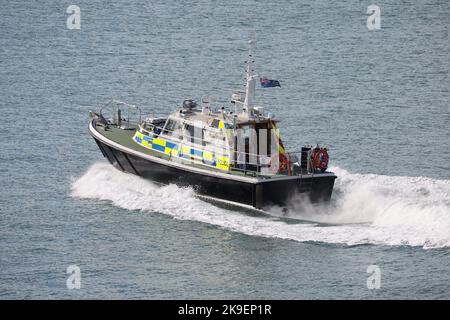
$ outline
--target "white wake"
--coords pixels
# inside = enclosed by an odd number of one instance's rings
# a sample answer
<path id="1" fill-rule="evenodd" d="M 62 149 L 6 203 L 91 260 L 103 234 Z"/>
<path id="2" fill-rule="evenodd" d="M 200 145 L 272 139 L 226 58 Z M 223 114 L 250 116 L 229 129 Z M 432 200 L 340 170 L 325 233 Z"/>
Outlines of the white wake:
<path id="1" fill-rule="evenodd" d="M 282 214 L 275 208 L 269 210 L 274 216 L 249 216 L 238 211 L 224 209 L 198 199 L 191 188 L 180 188 L 174 185 L 160 186 L 136 176 L 120 172 L 107 163 L 100 162 L 91 166 L 84 175 L 73 181 L 72 188 L 72 196 L 79 198 L 95 199 L 111 201 L 115 205 L 126 209 L 167 214 L 177 219 L 193 220 L 211 224 L 230 230 L 250 235 L 287 239 L 304 242 L 309 241 L 351 245 L 364 244 L 399 245 L 420 246 L 424 248 L 450 247 L 450 180 L 440 180 L 423 177 L 406 177 L 369 174 L 353 174 L 339 168 L 333 168 L 337 176 L 332 206 L 314 206 L 294 200 L 288 213 L 283 213 L 286 217 L 315 222 L 294 223 L 276 216 Z"/>

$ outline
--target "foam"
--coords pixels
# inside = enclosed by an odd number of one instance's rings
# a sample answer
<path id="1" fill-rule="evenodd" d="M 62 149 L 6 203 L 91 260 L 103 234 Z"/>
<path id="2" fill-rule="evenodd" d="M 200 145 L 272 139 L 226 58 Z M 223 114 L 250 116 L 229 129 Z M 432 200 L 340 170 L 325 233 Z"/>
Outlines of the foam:
<path id="1" fill-rule="evenodd" d="M 139 210 L 166 214 L 178 219 L 199 221 L 249 235 L 287 239 L 303 242 L 321 242 L 347 245 L 368 244 L 420 246 L 424 248 L 450 247 L 450 181 L 419 177 L 388 176 L 371 174 L 354 174 L 340 168 L 332 169 L 338 176 L 331 206 L 314 206 L 300 198 L 293 200 L 287 213 L 272 207 L 268 211 L 271 215 L 251 216 L 240 213 L 239 210 L 228 210 L 203 201 L 197 198 L 192 188 L 181 188 L 174 185 L 161 186 L 136 176 L 120 172 L 107 163 L 99 162 L 92 165 L 85 174 L 73 181 L 71 189 L 73 197 L 88 199 L 108 200 L 116 206 L 131 210 Z M 302 221 L 302 223 L 293 223 L 286 221 L 285 217 Z"/>

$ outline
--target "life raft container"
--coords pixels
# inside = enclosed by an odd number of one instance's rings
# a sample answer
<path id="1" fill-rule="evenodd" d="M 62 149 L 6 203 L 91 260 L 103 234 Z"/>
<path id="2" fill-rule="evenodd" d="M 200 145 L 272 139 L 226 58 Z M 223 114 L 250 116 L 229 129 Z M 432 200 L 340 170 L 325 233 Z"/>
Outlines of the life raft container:
<path id="1" fill-rule="evenodd" d="M 313 149 L 311 157 L 313 169 L 315 170 L 319 170 L 323 172 L 328 168 L 329 157 L 328 153 L 327 148 L 323 148 L 315 147 L 317 148 Z"/>

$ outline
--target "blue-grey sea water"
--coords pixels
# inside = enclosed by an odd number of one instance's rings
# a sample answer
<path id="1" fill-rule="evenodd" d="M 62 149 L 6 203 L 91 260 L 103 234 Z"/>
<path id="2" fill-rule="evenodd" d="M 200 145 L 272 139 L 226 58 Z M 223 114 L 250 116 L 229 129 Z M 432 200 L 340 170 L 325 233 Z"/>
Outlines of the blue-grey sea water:
<path id="1" fill-rule="evenodd" d="M 405 298 L 450 299 L 450 110 L 449 49 L 450 1 L 444 0 L 279 1 L 122 1 L 1 1 L 0 6 L 0 105 L 1 109 L 0 170 L 0 299 L 156 298 L 245 298 L 298 299 L 333 298 L 394 299 Z M 114 97 L 142 107 L 146 114 L 167 114 L 187 98 L 215 97 L 215 107 L 227 102 L 233 89 L 242 89 L 247 40 L 252 36 L 256 39 L 255 62 L 257 73 L 281 82 L 281 88 L 257 89 L 257 100 L 281 120 L 280 129 L 287 149 L 297 149 L 305 143 L 329 146 L 332 168 L 338 176 L 331 208 L 310 208 L 281 219 L 275 211 L 267 216 L 219 206 L 197 199 L 192 191 L 171 185 L 162 187 L 110 167 L 87 132 L 88 112 Z M 380 30 L 367 29 L 368 7 L 374 3 L 381 8 Z M 81 288 L 69 290 L 66 284 L 70 264 L 81 268 Z M 80 30 L 67 29 L 68 6 L 80 7 Z M 379 290 L 367 285 L 369 265 L 378 265 L 381 277 Z"/>

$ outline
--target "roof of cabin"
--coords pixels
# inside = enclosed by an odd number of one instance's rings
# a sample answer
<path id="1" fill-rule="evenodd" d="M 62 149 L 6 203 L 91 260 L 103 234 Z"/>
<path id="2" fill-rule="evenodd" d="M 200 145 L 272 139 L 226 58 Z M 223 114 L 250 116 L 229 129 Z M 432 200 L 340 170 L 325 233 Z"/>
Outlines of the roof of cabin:
<path id="1" fill-rule="evenodd" d="M 205 123 L 211 126 L 214 120 L 222 121 L 229 124 L 233 124 L 233 118 L 234 114 L 227 111 L 211 111 L 207 114 L 203 113 L 202 110 L 195 109 L 187 110 L 182 108 L 171 114 L 171 116 L 180 119 L 185 119 L 190 121 L 197 122 Z M 249 118 L 246 112 L 242 112 L 237 114 L 236 123 L 239 125 L 259 123 L 266 123 L 270 121 L 279 122 L 274 119 L 270 119 L 264 116 L 257 116 Z"/>

